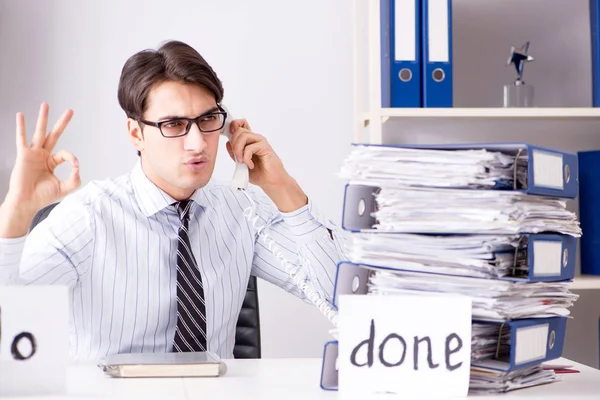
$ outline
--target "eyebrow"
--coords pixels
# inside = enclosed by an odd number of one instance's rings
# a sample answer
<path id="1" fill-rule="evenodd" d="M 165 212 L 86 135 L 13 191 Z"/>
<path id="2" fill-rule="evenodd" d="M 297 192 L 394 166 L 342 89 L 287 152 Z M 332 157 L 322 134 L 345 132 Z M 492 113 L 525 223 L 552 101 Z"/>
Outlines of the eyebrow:
<path id="1" fill-rule="evenodd" d="M 170 120 L 184 118 L 188 118 L 178 115 L 169 115 L 161 117 L 157 120 L 162 122 Z M 199 115 L 199 116 L 203 116 L 218 111 L 220 111 L 218 107 L 219 106 L 215 106 Z"/>

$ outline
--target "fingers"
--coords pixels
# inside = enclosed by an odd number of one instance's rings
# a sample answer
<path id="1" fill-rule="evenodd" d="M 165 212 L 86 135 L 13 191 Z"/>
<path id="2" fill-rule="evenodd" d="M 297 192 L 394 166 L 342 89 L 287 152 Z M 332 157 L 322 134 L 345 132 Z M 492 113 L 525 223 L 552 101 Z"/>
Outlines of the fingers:
<path id="1" fill-rule="evenodd" d="M 42 147 L 44 143 L 46 135 L 47 130 L 47 126 L 48 114 L 49 107 L 47 103 L 42 103 L 39 112 L 35 130 L 33 136 L 31 143 L 31 147 Z"/>
<path id="2" fill-rule="evenodd" d="M 253 133 L 245 129 L 241 129 L 233 135 L 232 140 L 232 144 L 234 153 L 237 160 L 243 160 L 244 154 L 244 149 L 247 145 L 258 142 L 266 142 L 265 138 L 259 134 Z"/>
<path id="3" fill-rule="evenodd" d="M 74 167 L 79 167 L 78 159 L 71 153 L 65 150 L 61 150 L 53 154 L 52 158 L 54 162 L 54 168 L 59 165 L 66 161 L 70 162 Z"/>
<path id="4" fill-rule="evenodd" d="M 24 115 L 20 112 L 16 114 L 16 140 L 17 152 L 20 152 L 22 149 L 27 147 L 26 131 L 25 126 L 25 122 Z"/>
<path id="5" fill-rule="evenodd" d="M 72 168 L 69 177 L 65 180 L 60 182 L 60 186 L 61 196 L 65 196 L 80 186 L 81 182 L 79 170 L 79 163 L 77 158 L 71 153 L 65 150 L 61 150 L 53 155 L 54 168 L 59 165 L 66 161 L 72 164 Z"/>
<path id="6" fill-rule="evenodd" d="M 65 180 L 60 182 L 60 186 L 61 196 L 62 197 L 67 195 L 79 187 L 81 183 L 81 179 L 79 173 L 79 167 L 73 167 L 70 176 Z"/>
<path id="7" fill-rule="evenodd" d="M 65 111 L 61 117 L 56 123 L 48 135 L 47 134 L 47 130 L 49 106 L 47 103 L 41 103 L 35 130 L 31 142 L 31 147 L 42 147 L 51 152 L 56 144 L 59 138 L 70 121 L 73 115 L 73 111 L 69 109 Z M 19 145 L 26 147 L 26 136 L 24 118 L 20 112 L 17 116 L 17 125 L 18 135 L 21 136 L 18 140 Z M 23 122 L 19 123 L 19 118 L 23 118 Z"/>
<path id="8" fill-rule="evenodd" d="M 43 145 L 44 149 L 48 150 L 51 153 L 61 135 L 70 121 L 73 115 L 73 111 L 71 109 L 67 109 L 56 123 L 46 139 Z"/>
<path id="9" fill-rule="evenodd" d="M 236 131 L 240 128 L 246 129 L 249 131 L 251 131 L 250 125 L 246 119 L 236 119 L 231 122 L 230 127 L 230 133 L 234 133 Z"/>
<path id="10" fill-rule="evenodd" d="M 230 141 L 229 140 L 226 144 L 226 148 L 229 154 L 232 159 L 232 160 L 236 161 L 233 151 L 232 146 Z"/>
<path id="11" fill-rule="evenodd" d="M 244 153 L 243 160 L 246 165 L 251 169 L 254 169 L 254 163 L 252 160 L 253 155 L 255 154 L 259 154 L 263 146 L 260 142 L 256 142 L 244 148 Z"/>

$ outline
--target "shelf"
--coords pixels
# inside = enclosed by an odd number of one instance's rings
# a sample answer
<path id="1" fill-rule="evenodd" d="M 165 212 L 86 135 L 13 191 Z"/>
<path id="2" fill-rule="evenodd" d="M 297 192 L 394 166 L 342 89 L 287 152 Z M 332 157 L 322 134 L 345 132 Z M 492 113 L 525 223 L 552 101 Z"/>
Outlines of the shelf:
<path id="1" fill-rule="evenodd" d="M 597 132 L 600 128 L 594 125 L 600 122 L 600 108 L 584 107 L 580 96 L 576 107 L 545 107 L 505 108 L 498 102 L 498 107 L 411 108 L 382 108 L 381 41 L 380 0 L 361 1 L 355 0 L 353 35 L 353 83 L 354 95 L 353 142 L 381 144 L 384 138 L 383 134 L 385 122 L 406 123 L 401 129 L 403 137 L 409 132 L 418 132 L 417 124 L 430 127 L 432 123 L 442 125 L 448 122 L 452 124 L 448 129 L 453 128 L 454 132 L 461 132 L 461 128 L 456 125 L 477 126 L 479 130 L 485 124 L 491 126 L 497 123 L 511 125 L 509 129 L 513 129 L 515 125 L 523 123 L 528 125 L 529 132 L 534 132 L 533 123 L 547 124 L 541 129 L 548 131 L 547 125 L 556 122 L 562 123 L 561 130 L 567 124 L 574 123 L 580 131 Z M 591 138 L 581 138 L 576 147 L 597 148 L 599 136 Z M 498 141 L 505 139 L 502 130 L 499 126 L 493 136 L 498 136 Z M 468 53 L 458 55 L 466 58 L 473 52 L 469 46 Z M 444 136 L 445 140 L 455 140 L 456 136 Z M 471 105 L 489 104 L 475 102 Z M 466 97 L 457 96 L 462 100 Z M 468 17 L 471 13 L 462 15 Z M 467 51 L 464 46 L 461 51 Z M 409 140 L 414 142 L 414 136 Z"/>
<path id="2" fill-rule="evenodd" d="M 392 118 L 396 117 L 411 118 L 542 118 L 546 119 L 565 118 L 581 118 L 600 119 L 600 108 L 576 107 L 557 108 L 545 107 L 533 107 L 529 108 L 382 108 L 372 114 L 364 113 L 362 117 L 366 120 L 370 118 L 374 115 L 378 115 L 384 118 Z"/>
<path id="3" fill-rule="evenodd" d="M 355 131 L 355 142 L 383 143 L 383 128 L 387 122 L 398 122 L 412 126 L 423 123 L 478 123 L 484 123 L 490 125 L 501 123 L 511 124 L 524 122 L 545 123 L 557 123 L 561 122 L 571 124 L 576 123 L 574 131 L 597 132 L 600 121 L 600 108 L 588 107 L 538 107 L 522 108 L 484 107 L 460 108 L 380 108 L 358 114 L 360 128 Z M 368 133 L 363 129 L 368 127 Z M 590 145 L 586 141 L 586 148 Z M 592 146 L 597 148 L 597 143 Z M 363 137 L 366 132 L 367 137 Z"/>
<path id="4" fill-rule="evenodd" d="M 582 275 L 580 276 L 576 276 L 570 288 L 572 290 L 600 289 L 600 276 L 588 275 Z"/>

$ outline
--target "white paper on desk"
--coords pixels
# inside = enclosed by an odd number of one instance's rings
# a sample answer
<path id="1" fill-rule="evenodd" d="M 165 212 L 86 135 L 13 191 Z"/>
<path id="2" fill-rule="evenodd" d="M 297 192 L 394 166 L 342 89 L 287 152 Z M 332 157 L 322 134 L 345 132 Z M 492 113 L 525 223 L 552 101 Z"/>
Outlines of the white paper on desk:
<path id="1" fill-rule="evenodd" d="M 406 397 L 431 396 L 435 398 L 465 397 L 468 391 L 471 347 L 471 303 L 467 297 L 450 295 L 424 296 L 363 296 L 341 295 L 339 301 L 339 322 L 338 326 L 339 344 L 339 395 L 348 395 L 384 393 L 396 393 Z M 431 342 L 431 359 L 428 359 L 428 342 L 417 341 L 418 351 L 415 353 L 415 336 L 420 340 L 428 336 Z M 369 361 L 369 353 L 373 356 L 371 365 L 359 366 Z M 447 347 L 455 352 L 446 352 Z M 386 367 L 385 362 L 393 365 Z"/>
<path id="2" fill-rule="evenodd" d="M 59 394 L 66 391 L 66 369 L 68 361 L 68 351 L 69 333 L 68 329 L 69 317 L 68 288 L 61 286 L 0 286 L 0 317 L 1 321 L 0 364 L 0 396 L 13 396 Z M 29 332 L 35 337 L 36 351 L 31 357 L 25 360 L 15 360 L 11 350 L 14 338 L 22 332 Z M 31 347 L 27 341 L 22 341 L 19 347 L 22 351 L 23 357 L 28 357 L 31 353 Z"/>

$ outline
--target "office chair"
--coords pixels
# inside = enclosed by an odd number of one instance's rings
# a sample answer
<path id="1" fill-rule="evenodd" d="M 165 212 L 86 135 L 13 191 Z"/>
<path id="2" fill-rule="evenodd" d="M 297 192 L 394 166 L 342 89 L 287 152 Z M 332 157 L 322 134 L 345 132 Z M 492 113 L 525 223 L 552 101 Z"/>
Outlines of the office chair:
<path id="1" fill-rule="evenodd" d="M 236 326 L 236 335 L 233 354 L 235 358 L 246 358 L 250 359 L 261 358 L 261 343 L 257 286 L 257 277 L 252 275 L 250 277 L 245 297 Z M 30 227 L 30 231 L 48 216 L 52 210 L 58 203 L 54 203 L 47 206 L 37 212 Z"/>

